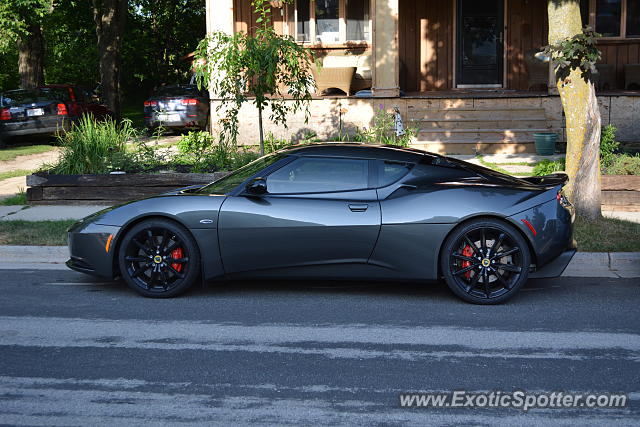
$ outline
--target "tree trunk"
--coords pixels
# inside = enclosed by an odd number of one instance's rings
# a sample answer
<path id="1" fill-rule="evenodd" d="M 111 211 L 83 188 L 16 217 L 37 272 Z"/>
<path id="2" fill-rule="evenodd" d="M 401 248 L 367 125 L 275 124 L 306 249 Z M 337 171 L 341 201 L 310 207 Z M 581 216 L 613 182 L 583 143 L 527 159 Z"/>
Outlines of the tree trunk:
<path id="1" fill-rule="evenodd" d="M 599 157 L 601 125 L 601 118 L 593 83 L 583 80 L 580 69 L 573 69 L 565 80 L 558 79 L 557 84 L 566 118 L 567 150 L 566 161 L 566 171 L 569 177 L 569 182 L 566 188 L 567 197 L 574 203 L 578 214 L 589 219 L 595 219 L 601 216 L 601 198 Z M 555 44 L 582 32 L 582 25 L 579 2 L 575 0 L 549 0 L 548 5 L 549 27 L 549 44 Z"/>
<path id="2" fill-rule="evenodd" d="M 258 107 L 258 116 L 259 124 L 258 122 L 259 127 L 260 145 L 260 154 L 262 157 L 265 153 L 264 148 L 264 139 L 263 122 L 262 111 L 262 107 Z"/>
<path id="3" fill-rule="evenodd" d="M 122 37 L 127 9 L 127 0 L 93 0 L 93 11 L 98 43 L 99 64 L 102 92 L 106 105 L 111 109 L 118 120 L 121 116 L 120 74 Z"/>
<path id="4" fill-rule="evenodd" d="M 39 23 L 35 23 L 28 26 L 29 34 L 24 36 L 18 40 L 18 45 L 19 55 L 18 66 L 22 88 L 25 89 L 33 88 L 44 84 L 43 68 L 44 46 L 44 41 L 41 28 Z"/>

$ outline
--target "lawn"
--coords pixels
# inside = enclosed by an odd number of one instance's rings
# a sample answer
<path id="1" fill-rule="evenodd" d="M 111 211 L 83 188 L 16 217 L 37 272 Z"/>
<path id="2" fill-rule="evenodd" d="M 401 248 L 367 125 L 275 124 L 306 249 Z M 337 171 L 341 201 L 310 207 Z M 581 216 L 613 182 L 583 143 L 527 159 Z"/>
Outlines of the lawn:
<path id="1" fill-rule="evenodd" d="M 76 221 L 72 220 L 61 220 L 59 221 L 41 221 L 37 222 L 23 221 L 0 221 L 0 245 L 31 245 L 46 246 L 67 245 L 67 229 Z"/>
<path id="2" fill-rule="evenodd" d="M 19 156 L 35 154 L 38 154 L 53 150 L 55 147 L 48 145 L 25 145 L 23 146 L 11 146 L 4 148 L 0 149 L 0 161 L 7 161 L 12 160 Z"/>
<path id="3" fill-rule="evenodd" d="M 579 251 L 586 252 L 631 252 L 640 251 L 640 224 L 616 219 L 604 218 L 595 222 L 588 222 L 581 219 L 577 220 L 575 228 L 575 237 L 578 242 Z M 66 245 L 66 229 L 76 221 L 70 220 L 68 221 L 45 221 L 39 222 L 17 221 L 0 221 L 0 245 Z"/>
<path id="4" fill-rule="evenodd" d="M 133 127 L 137 129 L 144 129 L 144 115 L 143 106 L 142 102 L 135 104 L 131 103 L 124 105 L 122 109 L 122 118 L 131 120 Z"/>
<path id="5" fill-rule="evenodd" d="M 19 170 L 14 170 L 0 173 L 0 181 L 11 178 L 29 175 L 33 172 L 29 170 L 17 169 Z"/>
<path id="6" fill-rule="evenodd" d="M 578 250 L 582 252 L 636 252 L 640 251 L 640 223 L 636 223 L 617 219 L 605 218 L 592 222 L 578 218 L 575 225 L 574 236 L 578 243 Z"/>

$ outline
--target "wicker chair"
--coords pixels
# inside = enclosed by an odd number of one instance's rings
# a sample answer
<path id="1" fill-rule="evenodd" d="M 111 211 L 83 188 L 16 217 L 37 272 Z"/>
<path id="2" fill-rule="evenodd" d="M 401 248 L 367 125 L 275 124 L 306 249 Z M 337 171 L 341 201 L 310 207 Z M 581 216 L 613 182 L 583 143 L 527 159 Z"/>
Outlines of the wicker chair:
<path id="1" fill-rule="evenodd" d="M 312 71 L 317 89 L 316 94 L 321 95 L 323 91 L 332 88 L 343 90 L 349 97 L 351 94 L 351 84 L 357 67 L 323 67 L 318 70 L 316 66 L 312 66 Z"/>
<path id="2" fill-rule="evenodd" d="M 626 64 L 624 67 L 625 79 L 625 83 L 624 90 L 640 90 L 640 64 Z"/>

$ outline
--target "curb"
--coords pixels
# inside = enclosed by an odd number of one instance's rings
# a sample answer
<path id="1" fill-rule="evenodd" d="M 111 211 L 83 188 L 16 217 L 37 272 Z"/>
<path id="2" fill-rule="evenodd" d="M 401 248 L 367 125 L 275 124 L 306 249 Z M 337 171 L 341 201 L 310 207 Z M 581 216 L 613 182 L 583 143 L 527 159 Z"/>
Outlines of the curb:
<path id="1" fill-rule="evenodd" d="M 640 278 L 640 252 L 577 252 L 561 277 L 582 277 L 623 278 Z M 0 246 L 0 269 L 37 269 L 41 270 L 54 269 L 67 269 L 65 263 L 69 256 L 68 246 Z"/>

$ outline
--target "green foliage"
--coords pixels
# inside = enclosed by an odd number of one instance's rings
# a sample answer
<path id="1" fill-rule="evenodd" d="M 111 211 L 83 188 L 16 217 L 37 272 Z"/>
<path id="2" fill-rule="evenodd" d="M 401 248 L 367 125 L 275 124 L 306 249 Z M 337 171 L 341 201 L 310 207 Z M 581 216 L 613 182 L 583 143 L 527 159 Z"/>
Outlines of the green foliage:
<path id="1" fill-rule="evenodd" d="M 56 0 L 54 10 L 43 19 L 42 29 L 46 44 L 44 63 L 45 82 L 50 83 L 73 83 L 83 85 L 92 90 L 97 86 L 99 79 L 96 27 L 93 18 L 91 5 L 84 1 L 72 0 Z"/>
<path id="2" fill-rule="evenodd" d="M 591 80 L 591 75 L 597 71 L 595 65 L 601 58 L 601 53 L 597 48 L 597 38 L 601 36 L 589 27 L 585 27 L 582 31 L 582 33 L 561 41 L 558 44 L 545 46 L 543 52 L 548 56 L 550 56 L 558 78 L 564 81 L 568 76 L 572 69 L 580 69 L 582 73 L 582 77 L 587 81 Z"/>
<path id="3" fill-rule="evenodd" d="M 610 124 L 603 128 L 601 133 L 600 152 L 600 158 L 601 168 L 605 169 L 613 162 L 616 156 L 615 153 L 618 151 L 620 144 L 616 139 L 616 133 L 617 129 L 614 125 Z"/>
<path id="4" fill-rule="evenodd" d="M 620 154 L 614 156 L 610 163 L 603 171 L 603 173 L 611 175 L 633 175 L 640 176 L 640 155 L 633 156 L 628 154 Z"/>
<path id="5" fill-rule="evenodd" d="M 35 23 L 39 23 L 46 14 L 50 13 L 53 7 L 53 0 L 2 0 L 0 3 L 0 27 L 2 30 L 0 33 L 0 52 L 4 51 L 12 45 L 18 39 L 29 34 L 28 27 Z"/>
<path id="6" fill-rule="evenodd" d="M 190 132 L 181 138 L 178 144 L 181 156 L 178 160 L 178 163 L 189 168 L 192 172 L 213 172 L 219 170 L 234 170 L 254 160 L 258 157 L 256 153 L 253 153 L 245 149 L 240 149 L 234 146 L 214 143 L 214 139 L 209 133 L 200 131 Z"/>
<path id="7" fill-rule="evenodd" d="M 73 124 L 71 129 L 66 133 L 62 134 L 57 137 L 59 143 L 62 147 L 61 155 L 57 164 L 52 167 L 52 173 L 65 174 L 107 173 L 113 170 L 113 163 L 120 161 L 126 152 L 126 143 L 136 135 L 129 121 L 125 120 L 118 124 L 113 119 L 107 119 L 103 121 L 96 121 L 92 116 L 84 116 L 78 122 Z"/>
<path id="8" fill-rule="evenodd" d="M 192 73 L 191 62 L 184 57 L 193 50 L 206 33 L 205 1 L 200 0 L 130 0 L 122 48 L 122 64 L 123 70 L 122 81 L 127 102 L 135 101 L 138 108 L 141 109 L 140 103 L 148 96 L 151 91 L 161 83 L 172 84 L 184 84 L 188 82 Z"/>
<path id="9" fill-rule="evenodd" d="M 405 134 L 401 136 L 397 136 L 395 132 L 395 118 L 394 114 L 388 113 L 382 104 L 379 108 L 373 118 L 371 127 L 357 130 L 354 139 L 358 142 L 387 145 L 395 145 L 408 147 L 416 135 L 416 130 L 409 128 L 405 129 Z"/>
<path id="10" fill-rule="evenodd" d="M 194 168 L 197 172 L 201 171 L 203 167 L 203 160 L 212 152 L 213 144 L 213 137 L 208 132 L 198 131 L 190 131 L 187 135 L 182 136 L 178 143 L 178 147 L 182 155 L 190 158 L 193 162 Z"/>
<path id="11" fill-rule="evenodd" d="M 272 152 L 278 151 L 287 147 L 293 145 L 293 143 L 285 139 L 277 139 L 273 133 L 269 132 L 266 136 L 264 143 L 264 148 L 265 154 L 274 153 Z"/>
<path id="12" fill-rule="evenodd" d="M 268 108 L 270 112 L 269 119 L 276 124 L 286 127 L 288 114 L 305 108 L 305 119 L 309 117 L 308 103 L 311 99 L 311 92 L 313 81 L 310 71 L 312 54 L 289 36 L 281 36 L 276 33 L 270 19 L 271 9 L 267 0 L 253 0 L 252 5 L 258 17 L 255 35 L 239 32 L 231 35 L 220 32 L 214 33 L 200 42 L 195 54 L 195 65 L 198 87 L 207 86 L 222 100 L 216 110 L 225 117 L 221 122 L 220 145 L 236 145 L 238 132 L 238 116 L 241 106 L 252 96 L 252 102 L 258 110 L 260 122 L 264 110 Z M 283 95 L 287 95 L 290 99 L 286 102 Z"/>
<path id="13" fill-rule="evenodd" d="M 545 159 L 535 164 L 533 171 L 533 176 L 542 176 L 565 170 L 565 159 L 553 160 Z"/>

